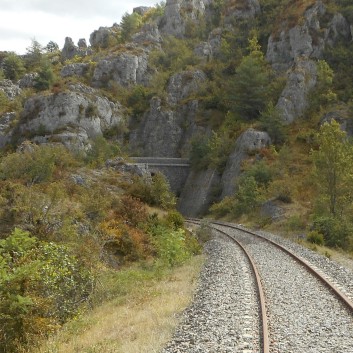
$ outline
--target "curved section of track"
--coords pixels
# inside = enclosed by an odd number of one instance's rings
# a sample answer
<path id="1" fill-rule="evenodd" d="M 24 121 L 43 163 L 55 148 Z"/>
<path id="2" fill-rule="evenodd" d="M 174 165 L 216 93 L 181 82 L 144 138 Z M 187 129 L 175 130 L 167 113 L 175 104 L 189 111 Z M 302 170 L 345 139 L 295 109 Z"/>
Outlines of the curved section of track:
<path id="1" fill-rule="evenodd" d="M 313 353 L 340 353 L 353 352 L 353 306 L 349 290 L 346 295 L 336 286 L 328 279 L 326 274 L 321 273 L 319 267 L 314 268 L 310 263 L 281 245 L 270 239 L 242 227 L 227 223 L 210 221 L 210 226 L 214 229 L 225 232 L 229 236 L 235 238 L 240 241 L 252 256 L 260 273 L 265 293 L 270 336 L 270 353 L 294 353 L 298 352 Z"/>
<path id="2" fill-rule="evenodd" d="M 267 317 L 264 291 L 262 285 L 260 276 L 254 261 L 250 254 L 242 244 L 237 240 L 225 232 L 221 230 L 215 228 L 216 231 L 219 232 L 234 242 L 240 247 L 247 258 L 251 266 L 254 275 L 256 279 L 257 289 L 259 300 L 259 313 L 262 329 L 262 331 L 260 335 L 262 339 L 262 349 L 263 353 L 270 353 L 269 342 L 269 334 Z M 200 225 L 200 220 L 188 219 L 187 221 L 195 224 Z"/>
<path id="3" fill-rule="evenodd" d="M 271 244 L 287 254 L 306 268 L 310 272 L 329 288 L 346 307 L 353 312 L 353 302 L 337 287 L 327 279 L 307 262 L 307 261 L 293 253 L 293 252 L 281 245 L 256 233 L 237 226 L 233 224 L 223 222 L 213 221 L 211 223 L 216 225 L 225 226 L 251 235 L 259 238 Z"/>

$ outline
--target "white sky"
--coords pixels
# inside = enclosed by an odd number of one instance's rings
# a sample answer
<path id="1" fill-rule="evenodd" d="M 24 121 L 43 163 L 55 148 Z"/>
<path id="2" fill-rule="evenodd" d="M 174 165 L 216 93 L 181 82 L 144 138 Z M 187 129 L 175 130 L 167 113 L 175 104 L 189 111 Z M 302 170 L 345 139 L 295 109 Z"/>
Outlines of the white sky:
<path id="1" fill-rule="evenodd" d="M 80 38 L 85 38 L 89 45 L 89 35 L 101 26 L 112 26 L 114 22 L 119 23 L 125 12 L 132 13 L 133 8 L 139 6 L 153 6 L 161 1 L 155 0 L 135 0 L 131 1 L 123 0 L 0 0 L 0 51 L 14 51 L 18 54 L 24 54 L 27 48 L 31 45 L 32 39 L 37 40 L 42 46 L 46 46 L 51 40 L 57 43 L 60 49 L 62 49 L 66 37 L 71 37 L 76 45 Z"/>

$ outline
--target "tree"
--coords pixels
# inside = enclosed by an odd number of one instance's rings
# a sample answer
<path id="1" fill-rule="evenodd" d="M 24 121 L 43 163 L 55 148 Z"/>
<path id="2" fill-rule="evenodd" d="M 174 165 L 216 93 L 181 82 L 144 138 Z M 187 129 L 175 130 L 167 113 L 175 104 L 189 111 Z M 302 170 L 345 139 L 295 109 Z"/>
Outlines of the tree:
<path id="1" fill-rule="evenodd" d="M 128 41 L 131 37 L 131 36 L 139 27 L 142 23 L 142 16 L 135 12 L 131 14 L 125 13 L 122 18 L 121 23 L 122 32 L 121 35 L 123 41 Z"/>
<path id="2" fill-rule="evenodd" d="M 320 131 L 317 136 L 318 150 L 312 152 L 312 159 L 314 163 L 314 173 L 320 197 L 324 206 L 330 215 L 335 216 L 340 214 L 351 199 L 353 195 L 352 187 L 353 177 L 353 148 L 346 136 L 345 132 L 341 130 L 340 126 L 334 119 L 330 124 L 326 123 L 321 126 Z"/>
<path id="3" fill-rule="evenodd" d="M 14 53 L 9 53 L 4 60 L 3 65 L 3 69 L 5 77 L 5 78 L 9 79 L 13 81 L 17 81 L 25 72 L 25 69 L 24 64 L 22 60 L 19 56 Z"/>
<path id="4" fill-rule="evenodd" d="M 274 144 L 282 144 L 286 138 L 286 134 L 284 129 L 284 125 L 283 121 L 279 112 L 271 101 L 267 106 L 265 110 L 261 112 L 260 119 L 260 129 L 266 131 L 270 135 L 271 139 Z"/>
<path id="5" fill-rule="evenodd" d="M 41 44 L 33 38 L 31 44 L 26 50 L 27 50 L 25 58 L 26 66 L 29 69 L 34 69 L 38 67 L 41 63 L 41 62 L 43 55 L 43 48 Z"/>
<path id="6" fill-rule="evenodd" d="M 270 81 L 268 66 L 266 62 L 255 37 L 249 40 L 249 46 L 250 54 L 244 57 L 236 70 L 236 74 L 230 83 L 228 99 L 230 104 L 230 110 L 234 112 L 237 117 L 247 120 L 252 120 L 258 118 L 259 114 L 266 107 Z"/>
<path id="7" fill-rule="evenodd" d="M 51 53 L 59 51 L 59 47 L 57 43 L 53 41 L 49 41 L 45 48 L 46 52 Z"/>
<path id="8" fill-rule="evenodd" d="M 39 73 L 38 71 L 38 75 L 35 79 L 35 82 L 34 87 L 39 91 L 46 90 L 50 88 L 54 81 L 54 74 L 51 66 L 49 62 L 48 63 L 47 61 L 42 64 Z"/>
<path id="9" fill-rule="evenodd" d="M 239 215 L 250 213 L 255 210 L 258 206 L 260 201 L 260 192 L 258 184 L 253 176 L 245 176 L 239 179 L 238 189 L 235 195 L 235 199 L 234 210 L 236 216 L 241 216 Z"/>

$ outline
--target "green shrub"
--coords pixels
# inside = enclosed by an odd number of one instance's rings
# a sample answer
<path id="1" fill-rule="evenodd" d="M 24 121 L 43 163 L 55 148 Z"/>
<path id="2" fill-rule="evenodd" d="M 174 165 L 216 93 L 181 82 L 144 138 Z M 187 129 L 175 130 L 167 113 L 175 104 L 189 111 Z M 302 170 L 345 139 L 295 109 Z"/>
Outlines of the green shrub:
<path id="1" fill-rule="evenodd" d="M 319 245 L 323 245 L 324 243 L 324 238 L 322 234 L 317 231 L 312 231 L 308 233 L 307 237 L 307 241 L 309 241 L 311 243 Z"/>
<path id="2" fill-rule="evenodd" d="M 81 266 L 77 259 L 70 255 L 66 247 L 52 243 L 41 242 L 20 229 L 15 229 L 10 236 L 0 242 L 0 353 L 18 352 L 21 345 L 28 343 L 35 342 L 38 338 L 52 331 L 69 318 L 75 315 L 81 303 L 86 300 L 92 290 L 93 279 L 89 272 Z"/>
<path id="3" fill-rule="evenodd" d="M 20 179 L 27 183 L 38 183 L 50 180 L 57 169 L 61 171 L 77 163 L 67 150 L 62 146 L 51 146 L 39 145 L 41 146 L 31 145 L 23 152 L 10 153 L 1 160 L 0 165 L 0 179 Z"/>
<path id="4" fill-rule="evenodd" d="M 166 227 L 158 226 L 152 229 L 151 234 L 152 242 L 156 250 L 157 255 L 160 260 L 161 261 L 171 267 L 182 264 L 190 256 L 190 252 L 186 244 L 186 240 L 185 233 L 184 229 L 172 230 Z"/>
<path id="5" fill-rule="evenodd" d="M 326 246 L 345 248 L 349 245 L 349 237 L 352 232 L 352 225 L 347 221 L 341 218 L 339 218 L 329 215 L 331 216 L 316 216 L 313 221 L 313 230 L 317 231 L 323 235 Z"/>
<path id="6" fill-rule="evenodd" d="M 169 226 L 176 230 L 183 227 L 184 225 L 184 220 L 183 216 L 177 211 L 173 210 L 171 211 L 169 211 L 166 217 L 166 221 Z"/>

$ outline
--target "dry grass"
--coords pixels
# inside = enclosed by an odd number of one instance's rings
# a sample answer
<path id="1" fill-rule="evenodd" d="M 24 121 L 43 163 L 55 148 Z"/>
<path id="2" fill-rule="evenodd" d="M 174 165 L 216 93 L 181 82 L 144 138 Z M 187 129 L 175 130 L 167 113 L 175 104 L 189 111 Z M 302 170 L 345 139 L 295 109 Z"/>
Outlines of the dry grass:
<path id="1" fill-rule="evenodd" d="M 122 303 L 119 299 L 105 303 L 95 309 L 90 313 L 75 323 L 71 323 L 57 335 L 43 345 L 36 353 L 114 353 L 149 353 L 158 352 L 170 338 L 174 329 L 178 323 L 180 317 L 179 313 L 187 307 L 191 300 L 193 292 L 197 283 L 197 278 L 204 259 L 201 255 L 190 260 L 187 264 L 174 270 L 168 277 L 162 280 L 136 287 L 133 295 Z"/>

